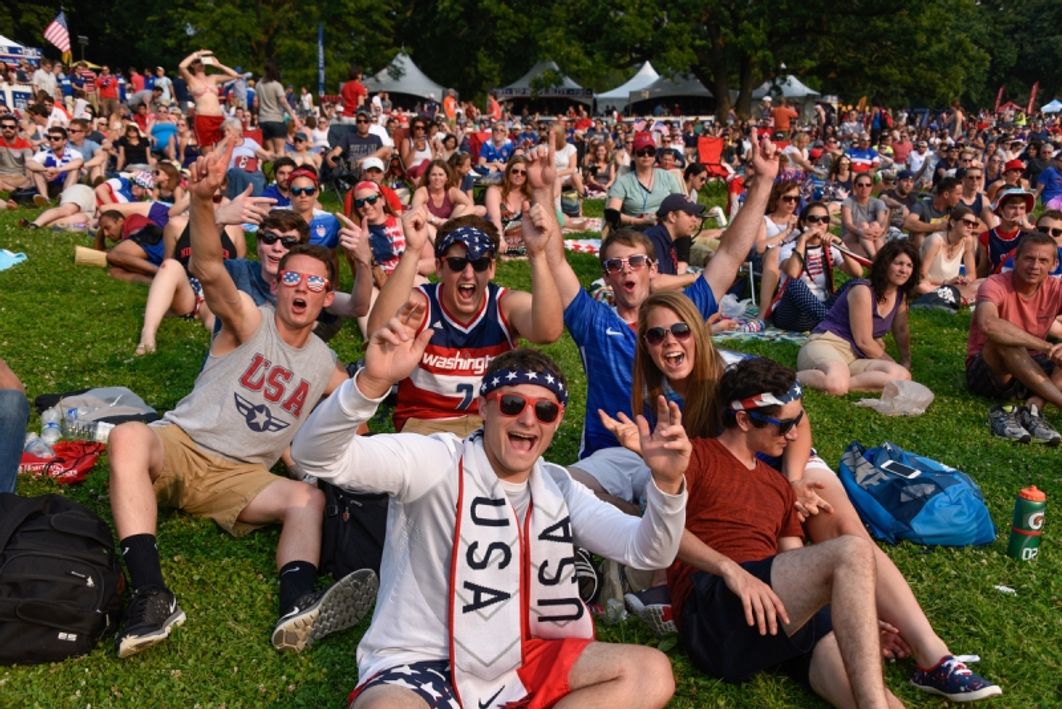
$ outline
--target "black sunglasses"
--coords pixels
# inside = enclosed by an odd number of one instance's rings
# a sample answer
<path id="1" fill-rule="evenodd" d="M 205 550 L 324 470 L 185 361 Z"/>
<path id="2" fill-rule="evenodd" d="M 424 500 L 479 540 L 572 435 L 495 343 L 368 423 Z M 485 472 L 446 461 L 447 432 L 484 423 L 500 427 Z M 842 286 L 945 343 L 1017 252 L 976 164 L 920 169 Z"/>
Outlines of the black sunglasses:
<path id="1" fill-rule="evenodd" d="M 533 398 L 514 393 L 504 393 L 495 391 L 486 395 L 485 399 L 499 401 L 499 410 L 505 417 L 515 417 L 521 415 L 528 405 L 532 405 L 536 418 L 542 423 L 552 423 L 563 410 L 563 406 L 547 398 Z"/>
<path id="2" fill-rule="evenodd" d="M 356 198 L 354 201 L 355 208 L 359 209 L 363 208 L 367 204 L 374 205 L 378 202 L 380 198 L 380 194 L 374 194 L 364 198 Z"/>
<path id="3" fill-rule="evenodd" d="M 301 188 L 293 187 L 289 189 L 293 196 L 311 196 L 317 193 L 317 187 L 303 187 Z"/>
<path id="4" fill-rule="evenodd" d="M 262 231 L 257 234 L 258 240 L 268 245 L 273 245 L 279 240 L 285 248 L 290 249 L 299 243 L 299 238 L 292 236 L 283 236 L 272 231 Z"/>
<path id="5" fill-rule="evenodd" d="M 49 134 L 48 139 L 52 141 L 56 141 L 65 140 L 65 137 L 61 135 L 50 135 Z"/>
<path id="6" fill-rule="evenodd" d="M 640 157 L 655 156 L 657 151 L 653 148 L 643 148 L 643 149 L 636 151 L 635 154 L 636 157 Z"/>
<path id="7" fill-rule="evenodd" d="M 800 199 L 799 195 L 784 195 L 780 197 L 780 200 L 789 203 L 797 203 Z"/>
<path id="8" fill-rule="evenodd" d="M 466 257 L 447 257 L 443 259 L 446 262 L 447 266 L 452 272 L 459 273 L 464 271 L 468 264 L 472 265 L 474 272 L 483 272 L 487 270 L 492 263 L 492 259 L 488 255 L 477 259 L 470 259 Z"/>
<path id="9" fill-rule="evenodd" d="M 809 215 L 805 217 L 805 222 L 808 224 L 829 224 L 830 220 L 830 215 Z"/>
<path id="10" fill-rule="evenodd" d="M 665 339 L 669 333 L 676 341 L 681 342 L 688 340 L 692 333 L 690 326 L 686 323 L 682 322 L 676 322 L 668 328 L 659 326 L 647 329 L 643 336 L 646 342 L 651 345 L 660 345 Z"/>
<path id="11" fill-rule="evenodd" d="M 751 420 L 765 424 L 772 424 L 777 425 L 778 435 L 785 436 L 801 422 L 804 416 L 803 410 L 795 417 L 788 419 L 779 419 L 766 415 L 754 410 L 750 410 L 746 412 Z"/>

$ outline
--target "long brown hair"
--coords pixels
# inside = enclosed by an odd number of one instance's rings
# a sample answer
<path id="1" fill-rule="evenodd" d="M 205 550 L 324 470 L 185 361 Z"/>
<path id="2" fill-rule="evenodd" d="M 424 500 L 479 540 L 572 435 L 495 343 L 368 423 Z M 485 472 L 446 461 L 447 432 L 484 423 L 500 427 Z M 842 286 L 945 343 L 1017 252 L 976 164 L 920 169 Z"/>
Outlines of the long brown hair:
<path id="1" fill-rule="evenodd" d="M 504 170 L 501 187 L 502 191 L 502 199 L 505 200 L 509 194 L 514 188 L 510 180 L 510 172 L 513 167 L 518 164 L 523 164 L 526 171 L 528 165 L 528 161 L 523 155 L 514 155 L 508 162 Z M 529 182 L 525 174 L 524 184 L 519 188 L 520 192 L 526 196 L 530 201 L 531 194 L 529 186 Z"/>
<path id="2" fill-rule="evenodd" d="M 717 434 L 720 423 L 719 405 L 716 396 L 716 388 L 725 368 L 723 361 L 712 343 L 704 317 L 690 299 L 682 293 L 672 291 L 653 294 L 640 305 L 638 317 L 638 339 L 633 372 L 632 413 L 645 415 L 647 405 L 653 411 L 658 397 L 663 394 L 664 377 L 651 358 L 644 336 L 650 312 L 655 308 L 666 308 L 675 313 L 681 321 L 689 326 L 696 345 L 692 370 L 686 386 L 686 394 L 683 409 L 683 426 L 690 437 L 710 437 Z"/>
<path id="3" fill-rule="evenodd" d="M 429 187 L 429 174 L 435 168 L 442 169 L 446 176 L 446 183 L 444 187 L 444 192 L 457 185 L 456 182 L 455 172 L 447 161 L 440 159 L 434 159 L 429 162 L 427 167 L 423 172 L 418 186 L 423 187 L 427 190 Z"/>

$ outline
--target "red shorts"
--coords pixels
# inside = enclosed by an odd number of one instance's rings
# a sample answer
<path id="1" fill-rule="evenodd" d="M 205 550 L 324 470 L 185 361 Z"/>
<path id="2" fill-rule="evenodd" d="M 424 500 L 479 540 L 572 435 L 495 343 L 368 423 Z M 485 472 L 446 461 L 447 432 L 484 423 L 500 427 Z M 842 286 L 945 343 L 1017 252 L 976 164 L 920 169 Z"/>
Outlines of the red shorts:
<path id="1" fill-rule="evenodd" d="M 221 127 L 224 120 L 224 116 L 218 115 L 201 115 L 197 114 L 194 118 L 194 129 L 200 149 L 204 154 L 211 148 L 223 139 L 223 134 Z"/>
<path id="2" fill-rule="evenodd" d="M 570 692 L 569 677 L 572 668 L 584 650 L 594 640 L 587 638 L 565 638 L 556 640 L 532 639 L 525 643 L 525 651 L 521 668 L 517 672 L 522 682 L 529 691 L 527 709 L 544 709 L 553 705 Z"/>

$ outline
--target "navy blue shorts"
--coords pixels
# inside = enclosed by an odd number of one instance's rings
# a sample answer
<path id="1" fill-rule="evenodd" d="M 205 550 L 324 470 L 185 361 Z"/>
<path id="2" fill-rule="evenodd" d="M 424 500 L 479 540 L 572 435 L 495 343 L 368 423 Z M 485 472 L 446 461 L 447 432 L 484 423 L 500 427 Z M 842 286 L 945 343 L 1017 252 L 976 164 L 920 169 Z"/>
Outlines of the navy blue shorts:
<path id="1" fill-rule="evenodd" d="M 446 659 L 411 663 L 390 668 L 376 674 L 363 684 L 356 688 L 348 697 L 348 707 L 367 689 L 380 685 L 396 685 L 412 691 L 425 701 L 431 709 L 460 709 L 451 684 L 449 663 Z"/>
<path id="2" fill-rule="evenodd" d="M 691 577 L 693 588 L 683 605 L 679 626 L 680 636 L 695 666 L 702 671 L 732 683 L 743 683 L 762 670 L 780 669 L 807 686 L 812 652 L 817 642 L 833 631 L 829 605 L 823 608 L 792 636 L 788 636 L 780 629 L 777 635 L 760 635 L 758 628 L 747 624 L 740 598 L 731 592 L 722 577 L 705 572 L 697 572 Z M 741 564 L 742 568 L 769 585 L 774 556 L 763 560 Z"/>
<path id="3" fill-rule="evenodd" d="M 1004 401 L 1027 398 L 1030 393 L 1027 387 L 1014 376 L 1006 384 L 1002 384 L 995 373 L 979 353 L 968 359 L 965 370 L 965 379 L 968 390 L 973 394 L 987 398 Z M 1045 354 L 1037 353 L 1031 357 L 1048 377 L 1053 373 L 1054 363 Z"/>

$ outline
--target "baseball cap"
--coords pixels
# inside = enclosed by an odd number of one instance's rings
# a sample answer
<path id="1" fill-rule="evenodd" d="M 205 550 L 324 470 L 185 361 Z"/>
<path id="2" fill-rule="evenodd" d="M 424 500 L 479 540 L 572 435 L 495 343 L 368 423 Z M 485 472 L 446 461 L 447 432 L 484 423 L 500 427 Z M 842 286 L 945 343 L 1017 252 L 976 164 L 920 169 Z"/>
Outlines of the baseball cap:
<path id="1" fill-rule="evenodd" d="M 382 160 L 376 156 L 371 156 L 362 160 L 361 163 L 362 170 L 377 169 L 384 172 L 384 166 Z"/>
<path id="2" fill-rule="evenodd" d="M 911 170 L 907 169 L 902 169 L 897 174 L 897 180 L 914 179 L 914 174 Z"/>
<path id="3" fill-rule="evenodd" d="M 1004 166 L 1004 172 L 1014 170 L 1024 171 L 1025 165 L 1022 160 L 1017 159 L 1013 159 L 1006 162 Z"/>
<path id="4" fill-rule="evenodd" d="M 145 189 L 152 189 L 154 186 L 154 179 L 152 173 L 145 171 L 139 171 L 134 173 L 131 177 L 133 183 Z"/>
<path id="5" fill-rule="evenodd" d="M 301 140 L 305 141 L 309 139 L 306 133 L 301 131 L 299 131 L 294 134 L 294 139 Z"/>
<path id="6" fill-rule="evenodd" d="M 704 206 L 688 200 L 682 194 L 670 194 L 662 202 L 656 213 L 658 218 L 662 219 L 668 214 L 675 211 L 683 211 L 689 214 L 700 216 L 704 214 L 705 208 Z"/>
<path id="7" fill-rule="evenodd" d="M 655 143 L 650 133 L 646 132 L 639 132 L 634 136 L 632 148 L 633 152 L 637 152 L 645 148 L 656 148 Z"/>

